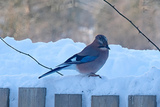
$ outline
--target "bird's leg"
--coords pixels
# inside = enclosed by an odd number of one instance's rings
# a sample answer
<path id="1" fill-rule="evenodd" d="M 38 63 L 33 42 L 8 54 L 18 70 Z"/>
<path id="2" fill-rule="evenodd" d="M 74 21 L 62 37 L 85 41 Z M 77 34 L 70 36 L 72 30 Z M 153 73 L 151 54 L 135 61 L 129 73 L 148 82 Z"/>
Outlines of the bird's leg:
<path id="1" fill-rule="evenodd" d="M 89 77 L 93 76 L 91 77 L 97 77 L 98 75 L 99 78 L 103 78 L 101 76 L 94 73 L 90 73 L 92 74 L 89 74 L 88 78 Z"/>

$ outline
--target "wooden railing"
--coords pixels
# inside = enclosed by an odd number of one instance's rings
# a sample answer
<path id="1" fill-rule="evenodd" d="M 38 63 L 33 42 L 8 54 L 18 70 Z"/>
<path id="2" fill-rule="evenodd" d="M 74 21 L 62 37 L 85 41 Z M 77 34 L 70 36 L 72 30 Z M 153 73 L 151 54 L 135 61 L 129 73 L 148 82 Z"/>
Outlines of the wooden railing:
<path id="1" fill-rule="evenodd" d="M 45 107 L 46 99 L 46 88 L 25 88 L 21 87 L 19 88 L 18 99 L 18 107 Z M 51 106 L 54 107 L 82 107 L 82 94 L 55 94 L 55 105 Z M 157 95 L 129 95 L 128 98 L 128 107 L 157 107 L 156 96 Z M 119 107 L 119 103 L 120 99 L 118 95 L 93 95 L 91 99 L 91 107 Z M 10 89 L 8 88 L 0 88 L 0 107 L 9 107 L 10 93 Z"/>

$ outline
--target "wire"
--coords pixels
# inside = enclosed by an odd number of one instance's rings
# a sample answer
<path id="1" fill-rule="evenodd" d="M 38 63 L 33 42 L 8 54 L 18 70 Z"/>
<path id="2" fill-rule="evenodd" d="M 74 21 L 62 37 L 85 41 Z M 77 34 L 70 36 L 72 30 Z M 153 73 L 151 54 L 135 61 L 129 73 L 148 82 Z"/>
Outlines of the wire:
<path id="1" fill-rule="evenodd" d="M 17 49 L 10 45 L 1 37 L 0 38 L 5 44 L 11 48 L 16 51 L 29 57 L 32 59 L 41 66 L 47 69 L 52 70 L 52 68 L 50 68 L 40 63 L 39 61 L 29 54 L 23 52 Z M 57 73 L 62 76 L 64 75 L 58 72 Z"/>
<path id="2" fill-rule="evenodd" d="M 142 34 L 143 38 L 144 37 L 153 45 L 160 51 L 159 47 L 146 36 L 134 23 L 120 12 L 110 3 L 108 1 L 104 0 L 105 3 L 106 1 L 107 5 L 108 3 L 110 7 L 111 6 L 116 12 L 117 10 L 117 13 L 127 20 L 129 22 L 137 29 L 140 34 Z"/>

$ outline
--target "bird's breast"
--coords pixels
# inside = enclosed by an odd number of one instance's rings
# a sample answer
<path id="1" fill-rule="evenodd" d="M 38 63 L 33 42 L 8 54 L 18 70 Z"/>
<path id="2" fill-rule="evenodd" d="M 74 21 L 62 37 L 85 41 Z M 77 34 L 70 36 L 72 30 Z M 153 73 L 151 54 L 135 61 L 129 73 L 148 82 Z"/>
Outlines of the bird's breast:
<path id="1" fill-rule="evenodd" d="M 97 58 L 97 59 L 94 60 L 94 61 L 81 64 L 77 64 L 77 68 L 80 73 L 86 74 L 95 73 L 100 69 L 102 68 L 102 67 L 105 63 L 108 57 L 109 53 L 109 51 L 107 50 L 102 50 L 99 54 Z"/>

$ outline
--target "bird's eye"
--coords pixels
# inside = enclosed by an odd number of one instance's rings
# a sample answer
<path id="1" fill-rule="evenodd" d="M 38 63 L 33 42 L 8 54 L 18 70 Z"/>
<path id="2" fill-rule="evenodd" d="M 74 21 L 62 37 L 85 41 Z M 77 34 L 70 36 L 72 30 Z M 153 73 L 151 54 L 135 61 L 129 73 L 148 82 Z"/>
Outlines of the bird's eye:
<path id="1" fill-rule="evenodd" d="M 101 37 L 100 39 L 99 37 L 99 41 L 101 44 L 105 44 L 106 40 L 106 39 Z"/>
<path id="2" fill-rule="evenodd" d="M 100 39 L 98 40 L 100 44 L 103 44 L 103 41 Z"/>
<path id="3" fill-rule="evenodd" d="M 101 35 L 97 36 L 96 38 L 98 41 L 100 45 L 106 45 L 107 43 L 107 38 L 105 36 Z"/>

